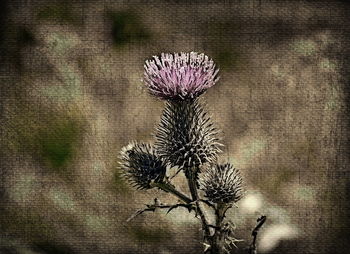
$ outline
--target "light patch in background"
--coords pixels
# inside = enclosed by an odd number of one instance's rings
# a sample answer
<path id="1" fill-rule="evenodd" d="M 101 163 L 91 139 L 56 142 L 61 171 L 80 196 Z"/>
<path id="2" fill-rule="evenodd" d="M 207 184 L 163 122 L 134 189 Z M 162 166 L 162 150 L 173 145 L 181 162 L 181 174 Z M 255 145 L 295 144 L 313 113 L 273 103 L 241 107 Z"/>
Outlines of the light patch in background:
<path id="1" fill-rule="evenodd" d="M 332 111 L 338 109 L 339 109 L 340 105 L 339 100 L 340 102 L 340 96 L 337 88 L 333 86 L 331 92 L 329 94 L 328 99 L 325 104 L 324 110 L 328 110 Z"/>
<path id="2" fill-rule="evenodd" d="M 268 208 L 266 210 L 266 215 L 275 223 L 281 223 L 290 224 L 291 222 L 291 217 L 289 212 L 285 209 L 279 206 L 270 204 Z"/>
<path id="3" fill-rule="evenodd" d="M 335 71 L 337 66 L 335 62 L 330 60 L 326 58 L 322 60 L 319 65 L 322 70 L 327 71 Z"/>
<path id="4" fill-rule="evenodd" d="M 46 87 L 42 87 L 41 90 L 42 95 L 55 99 L 59 102 L 70 102 L 81 98 L 82 94 L 80 83 L 81 85 L 81 79 L 79 75 L 75 69 L 71 67 L 64 65 L 69 63 L 63 63 L 62 65 L 57 67 L 58 72 L 60 75 L 61 81 L 58 81 L 50 86 Z"/>
<path id="5" fill-rule="evenodd" d="M 10 198 L 15 201 L 21 204 L 25 204 L 27 202 L 31 200 L 35 197 L 35 190 L 37 179 L 34 175 L 22 174 L 24 175 L 18 175 L 17 181 L 15 183 L 10 192 Z"/>
<path id="6" fill-rule="evenodd" d="M 294 189 L 295 193 L 296 196 L 298 200 L 305 201 L 310 201 L 314 200 L 316 195 L 316 191 L 310 187 L 306 186 L 303 186 L 296 189 Z"/>
<path id="7" fill-rule="evenodd" d="M 298 40 L 293 43 L 292 44 L 292 48 L 295 52 L 304 56 L 309 56 L 313 55 L 316 51 L 316 45 L 314 41 L 310 40 Z"/>
<path id="8" fill-rule="evenodd" d="M 252 214 L 259 211 L 262 207 L 263 202 L 263 198 L 261 194 L 257 193 L 247 194 L 239 203 L 239 208 L 243 214 L 246 213 Z"/>
<path id="9" fill-rule="evenodd" d="M 16 250 L 18 254 L 38 254 L 38 252 L 35 252 L 29 249 L 25 248 L 17 248 Z"/>
<path id="10" fill-rule="evenodd" d="M 233 156 L 236 158 L 229 158 L 229 162 L 233 164 L 236 167 L 241 168 L 245 167 L 242 165 L 245 165 L 251 162 L 255 156 L 256 156 L 266 147 L 267 143 L 265 140 L 261 139 L 252 139 L 252 138 L 248 136 L 247 139 L 242 140 L 236 150 L 240 152 L 236 155 Z M 251 140 L 246 140 L 249 138 Z"/>
<path id="11" fill-rule="evenodd" d="M 295 239 L 298 235 L 298 231 L 294 226 L 283 223 L 279 224 L 277 224 L 269 226 L 265 226 L 267 227 L 261 232 L 259 242 L 259 251 L 263 253 L 266 253 L 271 251 L 279 245 L 282 240 L 286 240 Z"/>
<path id="12" fill-rule="evenodd" d="M 65 55 L 71 49 L 77 46 L 80 42 L 79 37 L 72 33 L 56 32 L 51 32 L 53 33 L 48 33 L 45 37 L 45 41 L 51 52 L 60 55 Z"/>
<path id="13" fill-rule="evenodd" d="M 76 212 L 76 206 L 72 197 L 67 193 L 59 190 L 53 189 L 49 191 L 49 198 L 54 202 L 55 206 L 56 206 L 64 211 L 72 212 Z"/>
<path id="14" fill-rule="evenodd" d="M 68 102 L 81 99 L 82 93 L 81 86 L 82 78 L 80 73 L 74 62 L 69 59 L 73 54 L 71 54 L 73 50 L 77 50 L 80 43 L 79 37 L 74 33 L 67 33 L 59 31 L 53 32 L 48 32 L 44 31 L 39 34 L 43 39 L 43 46 L 40 51 L 47 57 L 47 61 L 56 69 L 58 80 L 53 81 L 56 82 L 49 86 L 42 87 L 40 92 L 45 96 L 56 99 L 59 102 Z"/>
<path id="15" fill-rule="evenodd" d="M 275 64 L 271 66 L 271 71 L 274 76 L 281 79 L 286 78 L 286 76 L 288 76 L 287 74 L 279 65 Z"/>
<path id="16" fill-rule="evenodd" d="M 112 224 L 106 217 L 102 216 L 98 215 L 100 216 L 89 214 L 91 215 L 86 215 L 85 219 L 85 223 L 86 225 L 91 231 L 96 233 L 99 232 L 103 233 L 106 229 L 108 224 L 109 225 Z"/>

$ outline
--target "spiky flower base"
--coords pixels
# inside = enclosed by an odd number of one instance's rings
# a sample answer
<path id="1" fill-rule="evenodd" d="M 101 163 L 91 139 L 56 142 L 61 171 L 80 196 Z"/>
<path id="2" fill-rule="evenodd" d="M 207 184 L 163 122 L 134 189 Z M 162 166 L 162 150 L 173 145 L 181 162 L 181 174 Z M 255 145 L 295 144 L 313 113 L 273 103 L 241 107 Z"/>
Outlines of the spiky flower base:
<path id="1" fill-rule="evenodd" d="M 138 189 L 147 189 L 152 188 L 150 184 L 152 181 L 159 182 L 164 178 L 166 170 L 166 166 L 164 162 L 156 155 L 155 151 L 151 145 L 143 143 L 138 143 L 132 142 L 127 146 L 122 149 L 120 158 L 121 158 L 120 164 L 124 174 L 126 178 L 130 181 L 132 185 Z"/>
<path id="2" fill-rule="evenodd" d="M 243 195 L 242 183 L 242 179 L 238 169 L 235 169 L 231 164 L 227 163 L 228 164 L 218 165 L 218 164 L 210 167 L 205 170 L 201 176 L 200 181 L 200 188 L 205 192 L 205 197 L 209 200 L 214 203 L 231 203 L 239 201 Z"/>
<path id="3" fill-rule="evenodd" d="M 160 123 L 156 130 L 156 139 L 155 146 L 158 154 L 172 166 L 177 166 L 180 168 L 187 170 L 197 168 L 201 165 L 208 162 L 212 163 L 216 161 L 217 155 L 220 151 L 220 147 L 221 145 L 217 136 L 218 132 L 212 123 L 210 118 L 203 108 L 198 100 L 188 101 L 168 102 L 166 105 L 162 115 Z"/>

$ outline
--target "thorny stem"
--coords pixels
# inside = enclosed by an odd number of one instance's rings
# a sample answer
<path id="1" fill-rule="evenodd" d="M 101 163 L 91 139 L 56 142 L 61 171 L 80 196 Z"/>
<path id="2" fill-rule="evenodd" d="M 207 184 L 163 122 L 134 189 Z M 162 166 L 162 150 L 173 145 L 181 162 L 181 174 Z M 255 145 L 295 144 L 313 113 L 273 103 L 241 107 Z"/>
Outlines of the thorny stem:
<path id="1" fill-rule="evenodd" d="M 222 248 L 223 248 L 222 244 L 221 243 L 223 239 L 222 240 L 222 236 L 223 238 L 221 230 L 222 228 L 222 223 L 225 217 L 225 214 L 228 208 L 227 209 L 227 205 L 219 203 L 215 208 L 215 218 L 216 216 L 215 223 L 215 230 L 214 234 L 211 239 L 211 244 L 210 253 L 213 254 L 219 254 L 224 253 Z"/>
<path id="2" fill-rule="evenodd" d="M 168 205 L 160 203 L 160 202 L 156 197 L 154 200 L 154 203 L 149 205 L 146 205 L 146 208 L 138 210 L 131 216 L 127 219 L 127 222 L 131 221 L 133 219 L 139 215 L 143 214 L 145 212 L 149 212 L 147 211 L 154 212 L 158 209 L 165 209 L 169 210 L 166 212 L 168 213 L 172 210 L 179 207 L 183 207 L 188 209 L 190 212 L 193 208 L 193 206 L 191 203 L 187 204 L 181 204 L 183 203 L 172 205 Z"/>

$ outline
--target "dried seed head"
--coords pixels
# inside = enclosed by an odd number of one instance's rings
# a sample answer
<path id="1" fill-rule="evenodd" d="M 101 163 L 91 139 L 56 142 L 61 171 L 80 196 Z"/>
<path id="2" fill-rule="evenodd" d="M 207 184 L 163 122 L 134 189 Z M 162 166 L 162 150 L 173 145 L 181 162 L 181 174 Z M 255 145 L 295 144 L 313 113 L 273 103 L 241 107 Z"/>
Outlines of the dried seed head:
<path id="1" fill-rule="evenodd" d="M 155 147 L 159 155 L 172 166 L 177 166 L 184 169 L 197 168 L 204 163 L 212 163 L 216 161 L 217 155 L 220 151 L 220 147 L 221 145 L 217 136 L 218 132 L 211 122 L 211 120 L 207 113 L 205 112 L 197 99 L 193 101 L 186 101 L 168 102 L 162 114 L 161 121 L 156 130 L 156 138 Z"/>
<path id="2" fill-rule="evenodd" d="M 151 59 L 146 61 L 144 67 L 144 82 L 151 94 L 161 99 L 170 100 L 184 100 L 196 98 L 217 82 L 219 78 L 218 75 L 218 71 L 212 59 L 205 55 L 194 52 L 186 53 L 163 53 L 159 56 L 155 56 Z"/>
<path id="3" fill-rule="evenodd" d="M 150 183 L 153 181 L 157 182 L 161 181 L 164 177 L 166 169 L 166 165 L 156 154 L 154 150 L 151 145 L 143 143 L 137 143 L 133 142 L 121 149 L 120 157 L 121 161 L 120 162 L 121 167 L 126 178 L 130 181 L 132 185 L 138 189 L 151 189 Z"/>
<path id="4" fill-rule="evenodd" d="M 222 165 L 212 165 L 205 170 L 200 176 L 200 187 L 204 192 L 206 198 L 215 203 L 234 203 L 238 201 L 242 198 L 243 194 L 242 183 L 242 179 L 238 169 L 233 168 L 231 164 L 227 163 Z"/>

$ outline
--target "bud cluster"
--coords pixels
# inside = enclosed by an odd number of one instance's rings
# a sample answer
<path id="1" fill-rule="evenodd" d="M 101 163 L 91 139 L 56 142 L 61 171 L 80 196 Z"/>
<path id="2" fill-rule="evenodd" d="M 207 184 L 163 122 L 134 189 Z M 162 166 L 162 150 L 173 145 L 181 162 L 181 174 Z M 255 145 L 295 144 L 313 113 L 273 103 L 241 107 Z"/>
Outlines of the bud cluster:
<path id="1" fill-rule="evenodd" d="M 236 202 L 242 197 L 241 179 L 237 170 L 228 164 L 222 165 L 216 165 L 218 152 L 221 152 L 217 129 L 214 126 L 209 115 L 204 109 L 198 97 L 218 81 L 218 70 L 213 61 L 208 56 L 194 52 L 186 53 L 163 54 L 145 62 L 144 82 L 150 93 L 163 100 L 167 100 L 160 122 L 156 129 L 154 149 L 150 144 L 139 143 L 131 143 L 121 151 L 121 164 L 125 175 L 132 183 L 136 187 L 140 189 L 149 189 L 152 181 L 162 181 L 165 175 L 167 165 L 181 168 L 189 178 L 189 171 L 194 171 L 196 179 L 201 168 L 205 163 L 210 165 L 202 176 L 201 185 L 208 199 L 214 202 Z"/>

